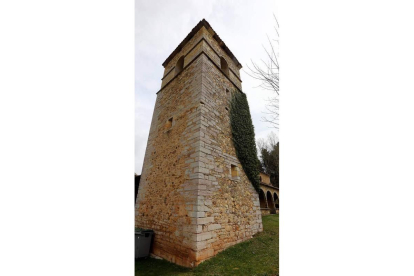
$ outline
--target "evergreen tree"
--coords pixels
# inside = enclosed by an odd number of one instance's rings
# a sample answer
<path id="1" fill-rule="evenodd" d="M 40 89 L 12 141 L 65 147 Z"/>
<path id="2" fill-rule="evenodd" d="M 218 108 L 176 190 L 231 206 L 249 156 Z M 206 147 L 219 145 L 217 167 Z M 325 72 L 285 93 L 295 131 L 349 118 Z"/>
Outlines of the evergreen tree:
<path id="1" fill-rule="evenodd" d="M 276 142 L 274 135 L 269 135 L 267 143 L 262 139 L 258 140 L 258 144 L 260 155 L 260 160 L 262 171 L 270 175 L 270 180 L 272 185 L 279 187 L 279 142 Z"/>

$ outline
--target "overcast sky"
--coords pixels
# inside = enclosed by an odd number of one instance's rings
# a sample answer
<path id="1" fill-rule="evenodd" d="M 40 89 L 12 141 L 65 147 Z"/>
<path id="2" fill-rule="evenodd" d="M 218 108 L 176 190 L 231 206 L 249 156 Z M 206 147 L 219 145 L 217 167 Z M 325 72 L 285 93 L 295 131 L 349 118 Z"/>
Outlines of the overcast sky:
<path id="1" fill-rule="evenodd" d="M 242 87 L 247 96 L 255 129 L 256 139 L 265 137 L 272 131 L 278 133 L 269 124 L 262 122 L 263 113 L 266 103 L 266 99 L 273 94 L 257 87 L 259 83 L 247 75 L 244 71 L 251 62 L 250 60 L 259 61 L 267 56 L 262 47 L 267 45 L 267 35 L 274 36 L 274 24 L 273 14 L 277 15 L 276 0 L 263 0 L 257 1 L 245 0 L 241 1 L 219 0 L 200 1 L 190 0 L 158 0 L 154 1 L 136 0 L 135 15 L 135 36 L 136 40 L 135 49 L 135 147 L 135 173 L 141 174 L 144 156 L 157 92 L 160 88 L 164 69 L 162 64 L 166 59 L 201 19 L 206 19 L 243 66 L 241 70 Z"/>

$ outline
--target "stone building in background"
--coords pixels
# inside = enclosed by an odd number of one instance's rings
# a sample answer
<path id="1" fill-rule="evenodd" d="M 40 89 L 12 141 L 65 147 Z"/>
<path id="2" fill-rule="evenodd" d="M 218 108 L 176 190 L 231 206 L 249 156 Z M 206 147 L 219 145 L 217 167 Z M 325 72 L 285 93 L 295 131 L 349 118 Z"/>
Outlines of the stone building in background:
<path id="1" fill-rule="evenodd" d="M 241 93 L 240 63 L 204 18 L 193 29 L 162 65 L 165 69 L 161 87 L 157 94 L 139 188 L 136 206 L 135 223 L 136 227 L 153 229 L 155 233 L 152 254 L 183 266 L 193 267 L 228 247 L 251 238 L 256 233 L 262 231 L 262 225 L 259 196 L 245 174 L 237 157 L 232 140 L 229 114 L 231 93 Z"/>
<path id="2" fill-rule="evenodd" d="M 275 214 L 279 214 L 279 188 L 271 184 L 270 179 L 270 175 L 262 172 L 260 172 L 260 189 L 259 193 L 260 207 L 262 215 Z"/>

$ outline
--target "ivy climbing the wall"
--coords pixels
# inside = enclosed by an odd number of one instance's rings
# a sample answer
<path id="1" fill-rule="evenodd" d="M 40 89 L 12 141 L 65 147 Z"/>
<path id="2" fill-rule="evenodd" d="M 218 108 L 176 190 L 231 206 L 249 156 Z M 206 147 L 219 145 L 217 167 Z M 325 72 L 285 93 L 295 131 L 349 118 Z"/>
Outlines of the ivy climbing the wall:
<path id="1" fill-rule="evenodd" d="M 246 95 L 243 92 L 235 91 L 232 94 L 230 114 L 230 119 L 233 141 L 236 151 L 237 156 L 242 166 L 245 173 L 258 193 L 260 189 L 259 170 L 258 165 L 259 161 L 257 155 L 257 151 L 255 141 L 255 135 L 248 103 Z"/>

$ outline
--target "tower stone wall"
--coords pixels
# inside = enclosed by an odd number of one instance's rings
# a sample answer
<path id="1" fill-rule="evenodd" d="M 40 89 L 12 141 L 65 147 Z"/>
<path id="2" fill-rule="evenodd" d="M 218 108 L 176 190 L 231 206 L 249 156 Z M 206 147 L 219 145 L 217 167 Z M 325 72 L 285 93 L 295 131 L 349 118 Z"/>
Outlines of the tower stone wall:
<path id="1" fill-rule="evenodd" d="M 249 239 L 256 233 L 262 231 L 262 226 L 259 197 L 243 170 L 236 156 L 232 140 L 229 114 L 231 93 L 241 93 L 241 82 L 239 74 L 240 65 L 207 23 L 204 19 L 193 30 L 166 61 L 161 89 L 158 93 L 153 115 L 139 188 L 136 207 L 135 226 L 143 228 L 153 229 L 155 233 L 152 254 L 186 267 L 195 266 L 226 248 L 239 242 Z M 178 73 L 175 68 L 179 59 L 184 56 L 184 63 L 182 71 Z M 228 73 L 221 70 L 221 58 L 225 59 L 229 68 Z"/>

